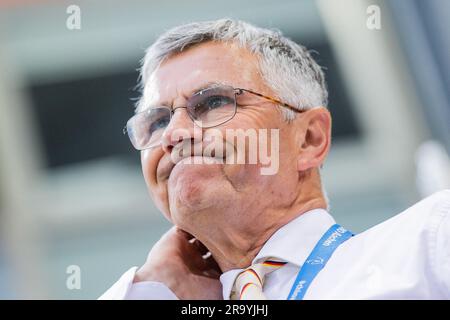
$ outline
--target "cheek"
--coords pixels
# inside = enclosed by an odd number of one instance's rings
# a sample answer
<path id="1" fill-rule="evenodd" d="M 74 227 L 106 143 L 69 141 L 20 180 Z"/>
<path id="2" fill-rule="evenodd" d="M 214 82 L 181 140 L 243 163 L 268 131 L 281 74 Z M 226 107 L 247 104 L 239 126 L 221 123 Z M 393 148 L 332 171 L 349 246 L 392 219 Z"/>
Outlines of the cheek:
<path id="1" fill-rule="evenodd" d="M 297 163 L 299 155 L 299 146 L 297 142 L 294 137 L 294 134 L 290 133 L 286 130 L 280 130 L 279 152 L 279 156 L 280 168 L 286 168 L 290 171 L 297 171 Z"/>
<path id="2" fill-rule="evenodd" d="M 168 199 L 167 182 L 164 186 L 160 185 L 155 189 L 149 191 L 154 203 L 159 210 L 166 218 L 167 219 L 172 222 L 171 217 Z"/>
<path id="3" fill-rule="evenodd" d="M 260 166 L 255 164 L 235 164 L 233 165 L 225 165 L 223 170 L 223 174 L 225 175 L 227 180 L 231 183 L 234 188 L 239 191 L 245 190 L 247 186 L 251 186 L 258 185 L 263 180 L 265 176 L 262 176 L 260 172 Z"/>
<path id="4" fill-rule="evenodd" d="M 162 150 L 157 149 L 155 150 L 147 150 L 141 151 L 141 163 L 144 179 L 146 183 L 149 194 L 160 211 L 170 220 L 167 201 L 167 181 L 159 183 L 156 178 L 156 173 L 158 164 L 163 154 Z"/>
<path id="5" fill-rule="evenodd" d="M 142 170 L 144 177 L 146 183 L 149 188 L 156 186 L 157 182 L 156 177 L 156 171 L 158 164 L 159 160 L 162 156 L 155 150 L 143 150 L 145 151 L 141 151 L 141 162 Z"/>

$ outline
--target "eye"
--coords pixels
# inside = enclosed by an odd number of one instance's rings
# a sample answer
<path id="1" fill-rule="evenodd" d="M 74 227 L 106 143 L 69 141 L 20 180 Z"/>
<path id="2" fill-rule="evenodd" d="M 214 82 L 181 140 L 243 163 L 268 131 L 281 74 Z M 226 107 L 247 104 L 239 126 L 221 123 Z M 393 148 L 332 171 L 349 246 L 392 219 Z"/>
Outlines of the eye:
<path id="1" fill-rule="evenodd" d="M 170 120 L 169 117 L 160 117 L 159 119 L 155 119 L 151 124 L 148 130 L 150 134 L 152 134 L 156 131 L 160 129 L 165 129 L 168 125 Z"/>
<path id="2" fill-rule="evenodd" d="M 230 104 L 233 104 L 233 100 L 230 97 L 218 95 L 214 95 L 216 96 L 211 96 L 206 98 L 196 106 L 196 113 L 202 113 L 219 108 L 223 107 Z"/>

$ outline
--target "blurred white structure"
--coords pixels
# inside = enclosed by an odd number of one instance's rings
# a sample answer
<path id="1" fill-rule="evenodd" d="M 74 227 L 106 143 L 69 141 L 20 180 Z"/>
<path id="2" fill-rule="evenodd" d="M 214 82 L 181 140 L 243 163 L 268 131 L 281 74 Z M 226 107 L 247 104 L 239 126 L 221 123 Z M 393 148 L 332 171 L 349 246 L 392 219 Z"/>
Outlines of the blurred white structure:
<path id="1" fill-rule="evenodd" d="M 444 147 L 439 142 L 431 140 L 424 143 L 419 147 L 416 153 L 417 179 L 417 187 L 422 198 L 432 194 L 433 193 L 441 190 L 450 188 L 450 160 Z"/>

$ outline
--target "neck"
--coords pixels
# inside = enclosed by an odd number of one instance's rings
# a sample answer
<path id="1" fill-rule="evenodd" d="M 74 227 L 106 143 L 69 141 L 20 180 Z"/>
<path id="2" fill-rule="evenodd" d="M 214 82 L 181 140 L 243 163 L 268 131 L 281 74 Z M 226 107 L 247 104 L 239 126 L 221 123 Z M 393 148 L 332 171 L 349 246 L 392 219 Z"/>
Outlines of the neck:
<path id="1" fill-rule="evenodd" d="M 300 201 L 296 202 L 288 208 L 268 208 L 264 209 L 264 215 L 257 211 L 253 216 L 259 218 L 237 225 L 232 225 L 229 229 L 220 224 L 218 228 L 210 228 L 205 232 L 193 234 L 209 249 L 223 273 L 232 269 L 244 268 L 248 267 L 264 245 L 277 230 L 299 216 L 313 209 L 320 208 L 326 208 L 326 201 L 320 192 Z M 241 216 L 252 216 L 249 212 L 247 207 Z"/>

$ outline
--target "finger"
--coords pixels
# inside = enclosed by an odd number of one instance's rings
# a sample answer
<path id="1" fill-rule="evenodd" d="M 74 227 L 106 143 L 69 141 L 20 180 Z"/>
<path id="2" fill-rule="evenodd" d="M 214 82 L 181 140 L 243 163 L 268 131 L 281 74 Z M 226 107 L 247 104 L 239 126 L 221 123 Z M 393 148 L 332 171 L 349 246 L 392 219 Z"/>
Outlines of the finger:
<path id="1" fill-rule="evenodd" d="M 207 259 L 211 257 L 212 255 L 210 251 L 206 252 L 203 256 L 202 254 L 202 258 L 206 260 Z"/>

